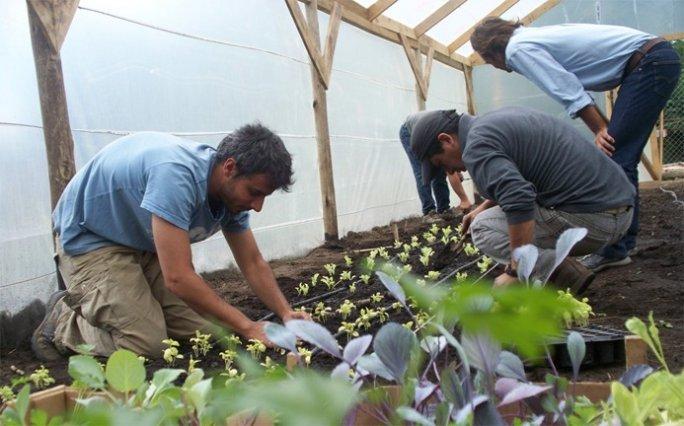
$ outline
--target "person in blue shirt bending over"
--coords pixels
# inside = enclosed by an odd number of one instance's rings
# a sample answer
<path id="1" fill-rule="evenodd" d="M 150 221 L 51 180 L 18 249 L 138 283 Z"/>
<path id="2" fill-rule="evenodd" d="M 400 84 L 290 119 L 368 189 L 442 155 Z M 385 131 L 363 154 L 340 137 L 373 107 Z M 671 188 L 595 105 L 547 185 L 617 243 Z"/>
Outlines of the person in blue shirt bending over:
<path id="1" fill-rule="evenodd" d="M 613 266 L 631 264 L 630 254 L 635 252 L 638 227 L 638 164 L 642 151 L 659 116 L 676 86 L 680 75 L 680 59 L 670 43 L 659 37 L 633 29 L 619 26 L 580 24 L 569 24 L 527 28 L 518 23 L 489 17 L 476 27 L 471 37 L 472 46 L 488 64 L 509 72 L 514 71 L 524 76 L 562 105 L 571 117 L 580 117 L 593 133 L 596 147 L 612 158 L 621 167 L 637 190 L 632 223 L 626 235 L 620 240 L 583 259 L 585 266 L 597 271 Z M 605 91 L 620 87 L 610 122 L 600 111 L 587 91 Z"/>
<path id="2" fill-rule="evenodd" d="M 212 321 L 231 329 L 247 339 L 257 339 L 270 344 L 263 331 L 264 323 L 254 321 L 218 296 L 195 270 L 192 263 L 191 244 L 206 239 L 221 229 L 241 271 L 257 296 L 284 321 L 309 318 L 307 314 L 293 311 L 278 286 L 271 268 L 262 256 L 249 226 L 249 210 L 260 211 L 267 196 L 279 189 L 287 191 L 292 183 L 292 158 L 279 137 L 258 123 L 241 127 L 223 139 L 217 148 L 166 134 L 150 132 L 138 133 L 118 139 L 104 148 L 79 170 L 65 189 L 53 213 L 54 230 L 57 236 L 57 262 L 68 289 L 52 295 L 48 302 L 46 316 L 32 336 L 32 348 L 40 360 L 54 360 L 90 344 L 94 355 L 107 356 L 122 347 L 147 357 L 160 358 L 165 347 L 164 338 L 189 339 L 198 331 L 206 333 L 214 327 Z"/>

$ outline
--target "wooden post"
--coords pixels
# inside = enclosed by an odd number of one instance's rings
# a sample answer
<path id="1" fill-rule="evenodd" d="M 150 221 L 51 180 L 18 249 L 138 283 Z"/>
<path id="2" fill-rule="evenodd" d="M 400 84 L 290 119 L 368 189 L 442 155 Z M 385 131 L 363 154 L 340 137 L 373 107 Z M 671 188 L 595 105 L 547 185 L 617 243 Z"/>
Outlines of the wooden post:
<path id="1" fill-rule="evenodd" d="M 334 50 L 342 12 L 342 8 L 339 3 L 335 3 L 330 18 L 326 42 L 325 52 L 321 52 L 320 37 L 317 12 L 318 6 L 317 0 L 310 0 L 306 6 L 306 23 L 299 9 L 297 0 L 285 0 L 312 62 L 311 69 L 313 93 L 313 104 L 317 141 L 318 164 L 323 208 L 324 232 L 325 241 L 333 241 L 339 239 L 336 204 L 327 110 L 327 98 L 326 91 L 331 73 Z"/>
<path id="2" fill-rule="evenodd" d="M 69 122 L 67 103 L 61 63 L 60 49 L 78 5 L 78 0 L 27 0 L 29 22 L 40 101 L 44 136 L 48 163 L 48 171 L 50 184 L 51 206 L 54 209 L 64 188 L 75 173 L 74 145 Z"/>
<path id="3" fill-rule="evenodd" d="M 425 109 L 425 104 L 428 94 L 430 77 L 434 54 L 434 48 L 430 47 L 426 55 L 426 60 L 425 67 L 423 67 L 420 45 L 414 49 L 414 48 L 410 46 L 407 38 L 402 34 L 400 34 L 400 39 L 415 79 L 415 84 L 417 96 L 417 102 L 418 110 L 421 111 Z"/>
<path id="4" fill-rule="evenodd" d="M 643 364 L 648 364 L 648 345 L 640 337 L 633 335 L 625 336 L 625 362 L 627 370 L 634 365 Z"/>
<path id="5" fill-rule="evenodd" d="M 472 66 L 464 66 L 464 75 L 466 87 L 467 104 L 468 114 L 473 115 L 476 113 L 476 108 L 474 99 L 474 95 L 472 75 Z"/>

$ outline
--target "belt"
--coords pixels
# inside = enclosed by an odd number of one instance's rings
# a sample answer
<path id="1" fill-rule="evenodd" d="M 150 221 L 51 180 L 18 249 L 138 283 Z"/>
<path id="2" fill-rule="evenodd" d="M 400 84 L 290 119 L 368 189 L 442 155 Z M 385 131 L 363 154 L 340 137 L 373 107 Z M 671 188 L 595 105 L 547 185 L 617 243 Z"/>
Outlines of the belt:
<path id="1" fill-rule="evenodd" d="M 623 206 L 614 208 L 610 209 L 607 209 L 603 211 L 603 213 L 618 214 L 629 211 L 632 207 L 633 206 Z"/>
<path id="2" fill-rule="evenodd" d="M 623 75 L 623 80 L 636 68 L 641 60 L 653 47 L 662 42 L 667 42 L 664 38 L 660 37 L 656 37 L 647 41 L 636 51 L 632 54 L 627 62 Z"/>

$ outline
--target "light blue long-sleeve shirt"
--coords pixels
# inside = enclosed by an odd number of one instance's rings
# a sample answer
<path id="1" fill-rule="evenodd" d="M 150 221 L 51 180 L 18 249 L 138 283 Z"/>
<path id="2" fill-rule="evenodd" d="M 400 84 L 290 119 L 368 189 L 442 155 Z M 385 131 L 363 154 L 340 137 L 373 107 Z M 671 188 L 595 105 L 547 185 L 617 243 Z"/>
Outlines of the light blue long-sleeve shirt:
<path id="1" fill-rule="evenodd" d="M 574 118 L 579 110 L 594 102 L 586 90 L 603 91 L 614 88 L 620 84 L 624 69 L 631 55 L 647 41 L 656 36 L 633 29 L 619 26 L 580 24 L 564 24 L 533 28 L 521 27 L 515 30 L 506 48 L 505 54 L 507 66 L 512 70 L 524 76 L 553 98 L 563 105 L 567 113 Z"/>

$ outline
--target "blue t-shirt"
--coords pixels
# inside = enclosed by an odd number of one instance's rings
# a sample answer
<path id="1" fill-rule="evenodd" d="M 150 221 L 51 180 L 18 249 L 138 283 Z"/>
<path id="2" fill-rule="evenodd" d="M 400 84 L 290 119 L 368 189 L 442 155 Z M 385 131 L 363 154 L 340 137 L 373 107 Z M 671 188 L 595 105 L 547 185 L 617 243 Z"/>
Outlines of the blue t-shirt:
<path id="1" fill-rule="evenodd" d="M 155 252 L 151 222 L 152 213 L 189 233 L 191 243 L 204 240 L 222 228 L 229 232 L 240 232 L 249 228 L 249 212 L 232 214 L 221 203 L 217 211 L 210 208 L 207 192 L 208 179 L 214 163 L 215 148 L 163 133 L 143 132 L 121 138 L 105 147 L 82 168 L 67 185 L 53 213 L 55 231 L 60 237 L 60 242 L 66 254 L 79 255 L 109 245 L 121 245 L 144 251 Z"/>

